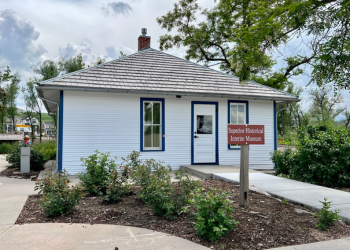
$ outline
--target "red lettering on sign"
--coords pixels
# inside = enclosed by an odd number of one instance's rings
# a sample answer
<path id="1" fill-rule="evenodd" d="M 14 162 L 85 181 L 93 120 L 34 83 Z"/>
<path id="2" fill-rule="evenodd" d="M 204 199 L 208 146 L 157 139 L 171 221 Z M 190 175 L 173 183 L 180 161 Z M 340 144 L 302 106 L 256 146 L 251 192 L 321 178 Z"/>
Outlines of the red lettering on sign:
<path id="1" fill-rule="evenodd" d="M 246 125 L 237 125 L 229 124 L 228 127 L 228 144 L 265 144 L 265 132 L 264 125 L 252 125 L 248 124 Z"/>

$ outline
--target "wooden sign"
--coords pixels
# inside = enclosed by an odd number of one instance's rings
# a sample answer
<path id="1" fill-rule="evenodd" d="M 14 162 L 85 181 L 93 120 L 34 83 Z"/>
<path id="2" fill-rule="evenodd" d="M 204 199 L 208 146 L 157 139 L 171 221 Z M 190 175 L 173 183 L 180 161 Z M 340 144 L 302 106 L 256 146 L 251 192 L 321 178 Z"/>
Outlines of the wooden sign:
<path id="1" fill-rule="evenodd" d="M 240 152 L 241 150 L 240 169 L 240 206 L 249 207 L 249 144 L 265 144 L 265 132 L 264 125 L 252 125 L 248 124 L 244 125 L 238 125 L 228 124 L 228 144 L 233 145 L 237 144 L 241 145 Z"/>
<path id="2" fill-rule="evenodd" d="M 252 125 L 248 124 L 244 125 L 229 124 L 228 127 L 228 144 L 232 145 L 233 144 L 245 145 L 256 144 L 265 144 L 265 132 L 264 125 Z"/>

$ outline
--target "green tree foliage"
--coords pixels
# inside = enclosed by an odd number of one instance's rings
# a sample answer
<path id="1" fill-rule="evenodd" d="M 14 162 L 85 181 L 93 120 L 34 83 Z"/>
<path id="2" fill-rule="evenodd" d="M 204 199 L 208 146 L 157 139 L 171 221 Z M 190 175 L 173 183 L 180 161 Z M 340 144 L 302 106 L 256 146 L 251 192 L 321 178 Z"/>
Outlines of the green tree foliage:
<path id="1" fill-rule="evenodd" d="M 96 60 L 92 62 L 92 66 L 96 66 L 104 63 L 107 61 L 103 58 L 97 57 L 97 59 Z"/>
<path id="2" fill-rule="evenodd" d="M 291 103 L 289 104 L 284 104 L 278 105 L 277 112 L 278 133 L 282 135 L 285 135 L 289 133 L 294 129 L 296 130 L 300 127 L 302 122 L 306 123 L 305 122 L 304 113 L 301 107 L 301 103 Z M 302 92 L 302 88 L 295 88 L 293 84 L 288 84 L 287 87 L 286 92 L 299 96 Z"/>
<path id="3" fill-rule="evenodd" d="M 324 126 L 309 126 L 306 131 L 299 131 L 299 142 L 295 149 L 290 148 L 283 151 L 275 151 L 272 157 L 272 160 L 275 164 L 276 175 L 286 175 L 290 178 L 316 184 L 332 187 L 350 187 L 350 133 L 342 128 L 334 129 L 328 125 Z"/>
<path id="4" fill-rule="evenodd" d="M 15 120 L 15 116 L 17 115 L 17 111 L 16 100 L 18 96 L 20 87 L 19 88 L 20 76 L 17 71 L 11 79 L 11 80 L 10 84 L 7 85 L 5 89 L 7 93 L 7 115 L 11 118 L 13 126 L 13 132 L 15 132 L 16 125 Z"/>
<path id="5" fill-rule="evenodd" d="M 30 121 L 34 115 L 32 114 L 35 113 L 39 117 L 39 121 L 40 139 L 40 144 L 42 140 L 42 132 L 41 134 L 42 128 L 42 103 L 40 99 L 38 98 L 38 94 L 35 88 L 35 85 L 38 81 L 38 79 L 34 78 L 30 79 L 27 79 L 26 86 L 22 88 L 23 95 L 26 106 L 27 111 L 26 112 L 30 117 Z M 32 139 L 34 139 L 33 136 L 34 136 L 32 132 Z"/>
<path id="6" fill-rule="evenodd" d="M 66 74 L 69 73 L 77 71 L 85 68 L 85 64 L 83 61 L 82 55 L 81 53 L 74 57 L 65 57 L 67 58 L 60 57 L 59 62 L 58 60 L 59 69 L 61 72 Z"/>
<path id="7" fill-rule="evenodd" d="M 42 81 L 44 81 L 58 76 L 60 72 L 59 69 L 58 63 L 52 60 L 47 59 L 35 66 L 32 66 L 33 71 L 41 76 L 39 80 Z"/>
<path id="8" fill-rule="evenodd" d="M 348 107 L 344 112 L 345 117 L 344 122 L 344 126 L 346 130 L 350 127 L 350 111 Z"/>
<path id="9" fill-rule="evenodd" d="M 1 70 L 0 68 L 0 132 L 3 133 L 4 133 L 6 125 L 7 105 L 7 103 L 8 95 L 6 91 L 1 85 L 4 81 L 5 82 L 9 81 L 12 77 L 10 68 L 7 65 L 5 70 Z"/>
<path id="10" fill-rule="evenodd" d="M 319 85 L 333 83 L 337 86 L 349 86 L 350 44 L 350 4 L 350 0 L 322 0 L 292 1 L 286 0 L 282 1 L 272 0 L 267 1 L 247 0 L 218 0 L 212 9 L 201 9 L 197 0 L 179 0 L 167 14 L 157 18 L 158 24 L 169 32 L 160 37 L 160 49 L 165 50 L 170 48 L 183 46 L 187 48 L 186 59 L 191 59 L 208 64 L 212 62 L 219 63 L 221 69 L 239 77 L 241 81 L 254 80 L 265 85 L 279 89 L 283 89 L 291 77 L 303 73 L 302 65 L 310 65 L 312 69 L 311 80 Z M 284 56 L 284 66 L 277 70 L 271 69 L 276 63 L 272 55 L 281 48 L 289 44 L 293 38 L 300 38 L 309 49 L 308 51 L 299 53 L 295 51 L 292 56 Z M 205 19 L 198 23 L 198 18 Z"/>
<path id="11" fill-rule="evenodd" d="M 332 91 L 332 87 L 329 85 L 318 88 L 314 88 L 309 91 L 309 97 L 312 101 L 312 103 L 309 111 L 312 118 L 318 124 L 334 124 L 335 118 L 346 110 L 346 107 L 340 106 L 344 101 L 344 99 L 340 93 L 334 96 L 331 96 Z"/>

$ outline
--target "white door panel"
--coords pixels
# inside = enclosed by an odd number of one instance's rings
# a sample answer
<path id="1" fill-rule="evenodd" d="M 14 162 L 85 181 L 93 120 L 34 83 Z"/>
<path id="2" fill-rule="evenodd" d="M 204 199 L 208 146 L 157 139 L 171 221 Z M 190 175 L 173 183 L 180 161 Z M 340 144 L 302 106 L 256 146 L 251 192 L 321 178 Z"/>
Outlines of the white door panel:
<path id="1" fill-rule="evenodd" d="M 194 148 L 193 163 L 216 163 L 216 105 L 212 104 L 194 104 L 194 109 L 193 118 L 194 122 L 193 127 L 194 135 Z"/>

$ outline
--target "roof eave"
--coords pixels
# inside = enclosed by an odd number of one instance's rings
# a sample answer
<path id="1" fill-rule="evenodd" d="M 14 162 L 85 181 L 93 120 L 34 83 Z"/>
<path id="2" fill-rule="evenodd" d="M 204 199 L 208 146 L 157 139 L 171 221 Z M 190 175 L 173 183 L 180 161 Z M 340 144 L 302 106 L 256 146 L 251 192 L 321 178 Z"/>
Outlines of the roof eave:
<path id="1" fill-rule="evenodd" d="M 142 90 L 122 89 L 100 88 L 73 87 L 63 86 L 50 86 L 46 85 L 40 85 L 36 86 L 36 89 L 41 91 L 41 97 L 44 97 L 41 90 L 66 90 L 73 91 L 96 92 L 108 92 L 134 94 L 145 94 L 168 95 L 172 95 L 195 96 L 213 97 L 226 98 L 234 98 L 238 100 L 240 99 L 245 100 L 243 99 L 263 100 L 280 101 L 284 103 L 289 103 L 302 101 L 296 97 L 297 98 L 288 97 L 290 98 L 278 97 L 255 96 L 243 95 L 245 96 L 240 95 L 226 94 L 205 93 L 191 92 L 180 92 L 164 91 Z"/>

